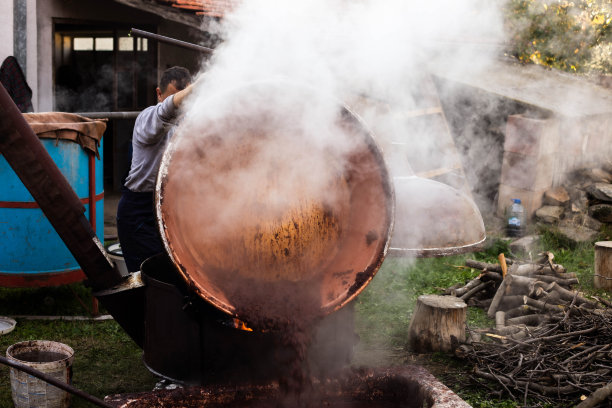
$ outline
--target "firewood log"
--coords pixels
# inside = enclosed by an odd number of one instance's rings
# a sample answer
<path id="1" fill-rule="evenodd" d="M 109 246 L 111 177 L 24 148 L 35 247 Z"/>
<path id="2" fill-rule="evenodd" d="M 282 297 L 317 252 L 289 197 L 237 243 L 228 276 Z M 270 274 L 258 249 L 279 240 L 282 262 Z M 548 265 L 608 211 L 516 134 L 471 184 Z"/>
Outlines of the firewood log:
<path id="1" fill-rule="evenodd" d="M 501 265 L 497 264 L 487 263 L 474 260 L 470 259 L 466 259 L 465 265 L 471 268 L 482 270 L 486 270 L 495 272 L 502 273 L 502 269 Z M 509 265 L 513 264 L 512 260 L 506 258 L 506 263 Z"/>
<path id="2" fill-rule="evenodd" d="M 504 279 L 500 273 L 486 270 L 477 277 L 482 281 L 493 281 L 500 282 Z"/>
<path id="3" fill-rule="evenodd" d="M 461 300 L 466 301 L 468 300 L 477 293 L 481 291 L 482 291 L 488 287 L 493 286 L 495 282 L 493 281 L 489 281 L 487 282 L 482 282 L 477 286 L 473 288 L 460 297 Z"/>
<path id="4" fill-rule="evenodd" d="M 498 308 L 498 309 L 502 310 L 507 311 L 516 307 L 523 305 L 523 296 L 525 295 L 505 295 L 502 299 Z"/>
<path id="5" fill-rule="evenodd" d="M 506 324 L 509 326 L 518 325 L 525 324 L 523 325 L 537 326 L 550 321 L 551 317 L 545 314 L 540 313 L 536 314 L 532 314 L 521 316 L 511 318 L 506 320 Z"/>
<path id="6" fill-rule="evenodd" d="M 487 312 L 487 316 L 490 318 L 494 318 L 495 314 L 498 309 L 501 302 L 505 294 L 506 288 L 508 285 L 508 281 L 512 281 L 511 280 L 512 275 L 506 275 L 506 276 L 499 286 L 494 296 Z"/>
<path id="7" fill-rule="evenodd" d="M 505 312 L 505 314 L 507 319 L 530 314 L 539 313 L 540 313 L 540 310 L 531 306 L 523 304 L 519 306 L 511 309 Z M 521 298 L 521 304 L 523 301 L 521 296 Z"/>
<path id="8" fill-rule="evenodd" d="M 453 291 L 463 286 L 461 283 L 457 283 L 450 287 L 443 290 L 442 295 L 451 295 Z"/>
<path id="9" fill-rule="evenodd" d="M 566 289 L 561 286 L 558 283 L 554 282 L 548 285 L 545 289 L 548 292 L 554 291 L 558 293 L 561 299 L 572 302 L 575 298 L 575 304 L 581 306 L 588 308 L 594 309 L 597 307 L 596 304 L 579 295 L 577 292 Z"/>
<path id="10" fill-rule="evenodd" d="M 495 315 L 496 330 L 498 330 L 504 327 L 505 327 L 506 323 L 505 311 L 497 311 L 495 314 Z"/>
<path id="11" fill-rule="evenodd" d="M 546 303 L 539 300 L 533 299 L 527 296 L 523 296 L 524 304 L 531 306 L 543 312 L 551 312 L 555 313 L 562 312 L 566 309 L 564 305 L 558 305 Z"/>
<path id="12" fill-rule="evenodd" d="M 459 288 L 452 290 L 451 293 L 452 296 L 460 297 L 472 289 L 476 287 L 482 283 L 481 279 L 475 278 L 463 286 Z"/>
<path id="13" fill-rule="evenodd" d="M 586 399 L 576 406 L 576 408 L 592 408 L 596 406 L 600 403 L 603 402 L 611 396 L 612 396 L 612 381 L 605 386 L 599 388 L 590 395 Z"/>
<path id="14" fill-rule="evenodd" d="M 562 286 L 566 288 L 568 288 L 579 283 L 579 280 L 576 278 L 572 278 L 568 279 L 560 278 L 556 276 L 546 275 L 533 275 L 532 278 L 535 279 L 539 280 L 543 282 L 550 283 L 555 282 Z"/>

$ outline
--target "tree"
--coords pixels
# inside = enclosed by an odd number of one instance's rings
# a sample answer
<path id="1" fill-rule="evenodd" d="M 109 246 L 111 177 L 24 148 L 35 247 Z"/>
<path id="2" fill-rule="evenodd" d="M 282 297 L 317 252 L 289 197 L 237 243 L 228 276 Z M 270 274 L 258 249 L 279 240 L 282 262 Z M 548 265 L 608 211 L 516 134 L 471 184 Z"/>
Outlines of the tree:
<path id="1" fill-rule="evenodd" d="M 506 6 L 506 28 L 510 36 L 510 54 L 523 63 L 534 63 L 567 71 L 580 72 L 598 71 L 612 74 L 612 2 L 608 0 L 576 0 L 571 2 L 556 0 L 509 0 Z"/>

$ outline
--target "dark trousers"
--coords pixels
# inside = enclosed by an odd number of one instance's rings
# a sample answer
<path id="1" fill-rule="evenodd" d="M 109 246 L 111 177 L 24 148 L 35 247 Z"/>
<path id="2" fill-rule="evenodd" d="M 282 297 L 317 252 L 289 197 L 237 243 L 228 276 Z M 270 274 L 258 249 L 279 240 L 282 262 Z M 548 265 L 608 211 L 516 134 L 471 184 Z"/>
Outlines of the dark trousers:
<path id="1" fill-rule="evenodd" d="M 139 271 L 143 261 L 156 254 L 164 252 L 164 247 L 158 231 L 154 209 L 154 192 L 134 192 L 124 187 L 122 190 L 122 195 L 118 204 L 117 217 L 117 227 L 119 240 L 128 271 L 132 272 Z"/>

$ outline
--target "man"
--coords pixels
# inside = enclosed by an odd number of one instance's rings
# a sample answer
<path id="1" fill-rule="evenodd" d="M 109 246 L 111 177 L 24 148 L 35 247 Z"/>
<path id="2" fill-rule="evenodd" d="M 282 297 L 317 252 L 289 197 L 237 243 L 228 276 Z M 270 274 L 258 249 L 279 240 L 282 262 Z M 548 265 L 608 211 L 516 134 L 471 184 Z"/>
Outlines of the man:
<path id="1" fill-rule="evenodd" d="M 136 119 L 132 140 L 133 155 L 130 170 L 123 187 L 117 213 L 117 224 L 119 240 L 128 271 L 132 272 L 140 270 L 141 263 L 148 258 L 165 250 L 157 228 L 154 207 L 154 194 L 157 175 L 165 147 L 175 131 L 178 114 L 185 98 L 192 91 L 191 76 L 187 69 L 175 66 L 163 71 L 157 90 L 158 104 L 143 110 Z"/>

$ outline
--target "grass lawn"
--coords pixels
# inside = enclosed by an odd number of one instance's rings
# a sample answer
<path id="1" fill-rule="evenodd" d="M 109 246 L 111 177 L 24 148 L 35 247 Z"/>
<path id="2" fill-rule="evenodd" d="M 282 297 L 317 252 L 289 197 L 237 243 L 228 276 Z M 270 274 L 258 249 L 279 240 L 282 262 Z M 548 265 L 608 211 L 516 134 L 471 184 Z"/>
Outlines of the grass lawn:
<path id="1" fill-rule="evenodd" d="M 356 300 L 356 326 L 361 340 L 355 351 L 354 365 L 386 366 L 397 364 L 422 364 L 474 407 L 514 407 L 518 404 L 508 400 L 489 401 L 489 396 L 470 386 L 467 375 L 471 368 L 451 356 L 442 354 L 414 355 L 407 347 L 407 334 L 413 308 L 419 295 L 431 293 L 477 276 L 478 271 L 464 267 L 465 258 L 469 257 L 494 263 L 500 251 L 509 254 L 507 244 L 500 240 L 492 240 L 487 249 L 479 253 L 445 258 L 410 260 L 387 258 L 376 277 Z M 10 345 L 20 341 L 38 339 L 58 341 L 69 345 L 75 350 L 73 386 L 100 398 L 110 394 L 151 390 L 158 380 L 142 364 L 142 352 L 114 321 L 45 321 L 20 318 L 14 331 L 0 337 L 2 352 Z M 91 293 L 81 283 L 54 288 L 14 289 L 0 288 L 0 316 L 26 315 L 86 315 L 91 305 Z M 568 271 L 577 273 L 581 282 L 580 289 L 592 294 L 593 254 L 592 245 L 573 246 L 560 240 L 554 233 L 545 232 L 542 247 L 555 253 L 555 261 L 567 267 Z M 0 365 L 0 407 L 12 407 L 8 368 Z M 468 327 L 491 327 L 493 323 L 481 309 L 468 308 Z M 92 406 L 74 396 L 72 407 Z M 602 235 L 602 240 L 610 237 Z"/>

